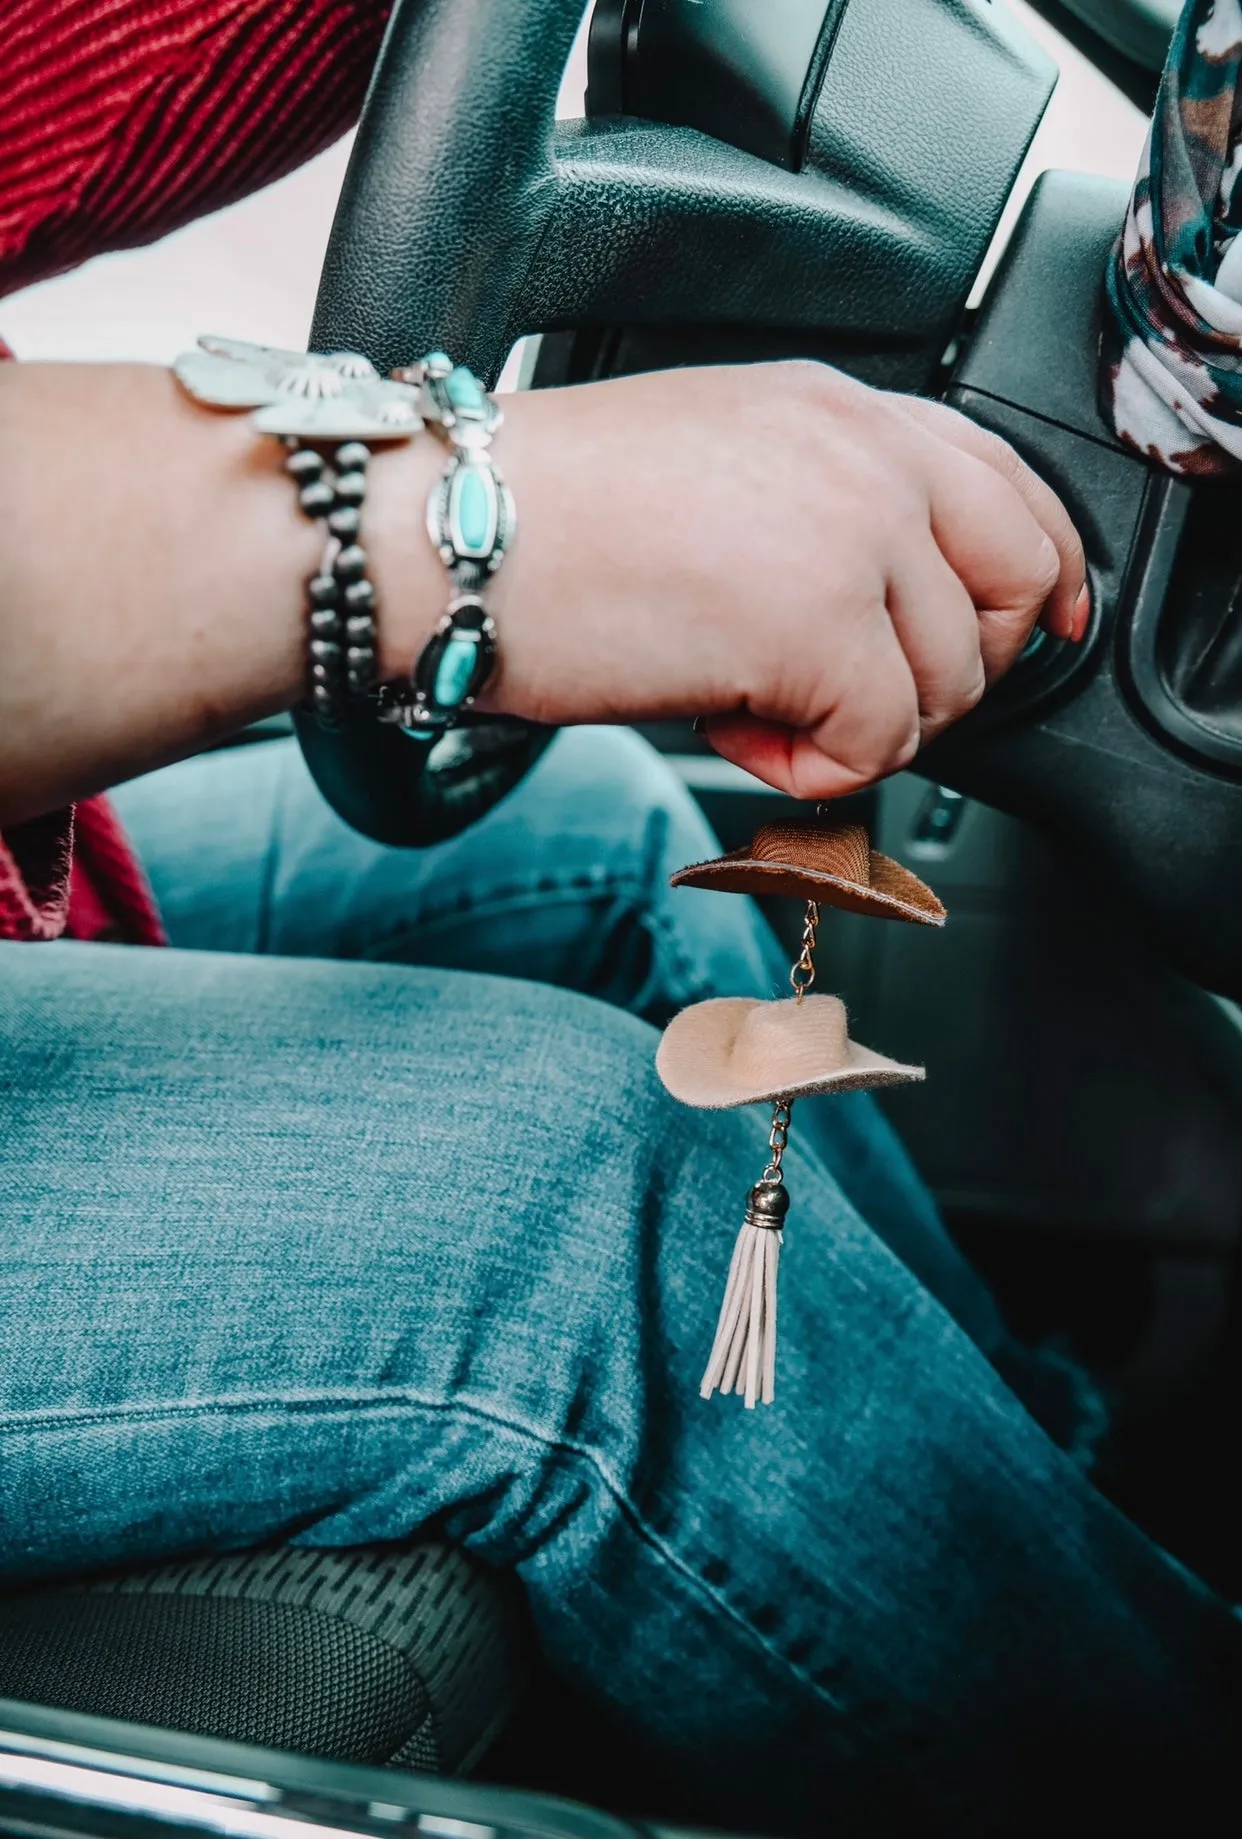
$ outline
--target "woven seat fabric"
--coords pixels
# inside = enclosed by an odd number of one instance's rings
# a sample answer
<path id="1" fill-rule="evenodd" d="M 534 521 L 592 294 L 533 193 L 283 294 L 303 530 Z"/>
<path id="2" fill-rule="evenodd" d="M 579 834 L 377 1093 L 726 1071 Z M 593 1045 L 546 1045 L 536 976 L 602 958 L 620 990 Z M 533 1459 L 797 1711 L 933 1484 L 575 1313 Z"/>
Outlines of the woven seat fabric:
<path id="1" fill-rule="evenodd" d="M 408 1546 L 344 1551 L 280 1548 L 158 1567 L 0 1596 L 0 1696 L 134 1722 L 341 1760 L 397 1764 L 443 1774 L 467 1773 L 503 1727 L 521 1695 L 523 1618 L 517 1588 L 443 1543 L 424 1540 Z"/>

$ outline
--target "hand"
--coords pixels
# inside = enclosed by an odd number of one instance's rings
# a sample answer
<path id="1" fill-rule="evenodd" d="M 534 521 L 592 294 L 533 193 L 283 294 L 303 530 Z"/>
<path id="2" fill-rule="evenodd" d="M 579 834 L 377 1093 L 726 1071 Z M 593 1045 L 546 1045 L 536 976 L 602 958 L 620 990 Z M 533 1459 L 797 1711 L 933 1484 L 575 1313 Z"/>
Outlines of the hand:
<path id="1" fill-rule="evenodd" d="M 668 373 L 512 398 L 496 452 L 517 494 L 521 531 L 494 595 L 502 635 L 502 670 L 490 699 L 503 710 L 555 724 L 702 715 L 716 751 L 774 786 L 805 800 L 840 797 L 908 764 L 920 746 L 966 712 L 1021 653 L 1038 618 L 1062 638 L 1082 637 L 1087 615 L 1084 552 L 1063 506 L 1004 443 L 940 404 L 879 393 L 820 365 L 797 363 Z"/>

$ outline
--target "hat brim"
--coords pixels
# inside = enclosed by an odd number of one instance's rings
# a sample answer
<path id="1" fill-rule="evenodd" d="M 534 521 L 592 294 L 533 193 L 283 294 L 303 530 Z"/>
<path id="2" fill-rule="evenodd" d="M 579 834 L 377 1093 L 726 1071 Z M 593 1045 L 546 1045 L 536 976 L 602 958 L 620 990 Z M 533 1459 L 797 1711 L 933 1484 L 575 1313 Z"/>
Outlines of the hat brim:
<path id="1" fill-rule="evenodd" d="M 943 926 L 947 914 L 942 904 L 925 884 L 903 865 L 875 850 L 870 855 L 872 882 L 866 885 L 793 863 L 754 858 L 744 849 L 683 869 L 671 876 L 672 887 L 690 886 L 758 896 L 779 895 L 819 902 L 846 911 L 926 925 Z"/>
<path id="2" fill-rule="evenodd" d="M 721 1110 L 829 1093 L 876 1089 L 924 1081 L 926 1069 L 898 1062 L 850 1040 L 844 1064 L 814 1063 L 814 1054 L 794 1053 L 788 1068 L 754 1068 L 733 1051 L 746 1014 L 761 1005 L 754 999 L 730 998 L 702 1001 L 678 1015 L 663 1034 L 656 1058 L 657 1072 L 670 1095 L 691 1108 Z"/>

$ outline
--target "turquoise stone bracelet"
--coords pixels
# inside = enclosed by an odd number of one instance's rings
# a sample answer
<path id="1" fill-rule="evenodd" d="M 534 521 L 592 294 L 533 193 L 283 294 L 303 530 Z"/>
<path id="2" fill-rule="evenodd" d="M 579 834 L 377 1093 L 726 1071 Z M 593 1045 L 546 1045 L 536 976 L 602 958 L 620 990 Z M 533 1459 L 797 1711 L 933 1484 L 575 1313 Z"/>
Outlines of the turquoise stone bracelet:
<path id="1" fill-rule="evenodd" d="M 399 723 L 413 738 L 434 741 L 468 712 L 493 673 L 497 655 L 496 630 L 482 595 L 484 587 L 502 564 L 516 529 L 515 503 L 491 454 L 492 440 L 504 417 L 498 403 L 469 369 L 455 365 L 447 355 L 437 351 L 409 370 L 396 373 L 397 380 L 417 385 L 421 417 L 439 432 L 450 448 L 450 458 L 428 501 L 427 531 L 453 581 L 454 597 L 413 669 L 408 688 L 388 688 L 382 719 Z"/>

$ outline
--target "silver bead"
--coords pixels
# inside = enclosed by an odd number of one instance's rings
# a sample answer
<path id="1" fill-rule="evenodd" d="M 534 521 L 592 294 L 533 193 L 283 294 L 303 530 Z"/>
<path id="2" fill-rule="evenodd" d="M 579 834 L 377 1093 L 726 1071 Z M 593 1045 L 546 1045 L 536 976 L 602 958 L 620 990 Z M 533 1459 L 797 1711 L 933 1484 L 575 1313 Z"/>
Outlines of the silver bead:
<path id="1" fill-rule="evenodd" d="M 299 447 L 294 449 L 285 463 L 285 471 L 301 485 L 308 485 L 321 478 L 324 470 L 324 462 L 322 456 L 311 448 Z"/>
<path id="2" fill-rule="evenodd" d="M 350 543 L 358 534 L 361 522 L 359 510 L 351 505 L 345 505 L 331 511 L 327 518 L 329 530 L 345 543 Z"/>
<path id="3" fill-rule="evenodd" d="M 307 516 L 317 520 L 329 514 L 335 502 L 335 494 L 331 485 L 326 480 L 320 479 L 303 487 L 299 495 L 299 500 L 302 510 Z"/>
<path id="4" fill-rule="evenodd" d="M 342 505 L 361 506 L 366 497 L 367 483 L 365 472 L 351 471 L 337 475 L 335 485 L 336 497 Z"/>
<path id="5" fill-rule="evenodd" d="M 341 549 L 337 555 L 333 564 L 333 573 L 337 583 L 347 583 L 360 580 L 366 573 L 368 561 L 366 552 L 359 544 L 349 544 Z"/>

